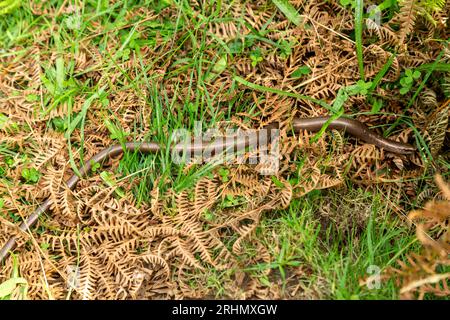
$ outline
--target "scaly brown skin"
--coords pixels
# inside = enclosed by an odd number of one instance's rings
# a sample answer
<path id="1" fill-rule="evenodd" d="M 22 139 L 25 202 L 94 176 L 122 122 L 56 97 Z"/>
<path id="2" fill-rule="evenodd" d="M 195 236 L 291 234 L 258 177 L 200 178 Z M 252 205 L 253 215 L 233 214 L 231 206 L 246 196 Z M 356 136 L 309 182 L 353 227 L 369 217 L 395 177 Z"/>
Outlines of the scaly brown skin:
<path id="1" fill-rule="evenodd" d="M 416 149 L 411 145 L 386 139 L 373 132 L 364 124 L 356 120 L 345 118 L 338 118 L 329 123 L 327 130 L 334 129 L 344 131 L 349 134 L 370 144 L 375 145 L 389 152 L 400 154 L 410 154 L 414 153 Z M 80 176 L 73 174 L 66 182 L 67 187 L 71 190 L 75 188 L 81 177 L 85 177 L 91 170 L 92 163 L 97 163 L 102 164 L 108 159 L 119 155 L 123 153 L 124 149 L 131 152 L 137 151 L 146 154 L 159 152 L 162 148 L 157 142 L 131 142 L 124 145 L 113 145 L 101 151 L 85 162 L 84 166 L 79 169 Z M 172 151 L 179 152 L 185 151 L 189 153 L 208 151 L 213 155 L 215 149 L 223 150 L 231 147 L 235 148 L 251 146 L 258 143 L 258 137 L 243 137 L 231 142 L 224 139 L 220 139 L 216 140 L 211 143 L 200 146 L 185 146 L 182 144 L 178 144 L 172 147 Z M 325 117 L 302 118 L 294 118 L 292 125 L 293 131 L 297 133 L 303 130 L 314 132 L 318 132 L 329 119 L 326 115 Z M 46 199 L 19 227 L 23 232 L 27 230 L 36 223 L 40 215 L 51 207 L 51 203 L 50 199 Z M 16 246 L 16 237 L 12 236 L 0 251 L 0 264 L 9 254 Z M 277 123 L 264 128 L 271 129 L 278 127 Z"/>
<path id="2" fill-rule="evenodd" d="M 347 118 L 339 118 L 332 121 L 326 129 L 334 129 L 343 131 L 364 141 L 367 143 L 375 145 L 389 152 L 400 154 L 410 154 L 414 153 L 416 149 L 412 145 L 407 144 L 384 138 L 370 130 L 366 125 L 359 121 Z M 311 118 L 295 118 L 293 121 L 293 130 L 298 133 L 301 130 L 314 131 L 312 132 L 319 131 L 329 118 L 330 117 L 315 117 Z"/>

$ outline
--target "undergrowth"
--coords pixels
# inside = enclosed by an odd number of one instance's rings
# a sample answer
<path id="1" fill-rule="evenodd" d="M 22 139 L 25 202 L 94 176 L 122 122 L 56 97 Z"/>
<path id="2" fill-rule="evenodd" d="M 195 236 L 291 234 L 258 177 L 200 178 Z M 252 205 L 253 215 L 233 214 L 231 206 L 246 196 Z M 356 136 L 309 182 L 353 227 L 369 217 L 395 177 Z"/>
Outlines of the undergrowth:
<path id="1" fill-rule="evenodd" d="M 448 298 L 448 198 L 445 182 L 450 168 L 448 119 L 450 90 L 449 7 L 445 1 L 280 1 L 153 0 L 139 1 L 0 1 L 0 245 L 13 235 L 19 236 L 19 247 L 0 269 L 0 299 L 70 299 L 204 298 L 349 299 Z M 278 171 L 272 175 L 261 175 L 264 165 L 205 163 L 176 164 L 168 147 L 153 156 L 127 152 L 104 167 L 93 163 L 93 173 L 71 192 L 63 181 L 84 161 L 111 144 L 133 141 L 154 141 L 170 147 L 173 133 L 180 129 L 198 133 L 211 128 L 223 133 L 232 128 L 257 129 L 273 122 L 280 122 L 280 153 Z M 395 155 L 335 131 L 289 135 L 292 118 L 322 115 L 354 117 L 390 139 L 413 144 L 419 149 L 414 155 Z M 28 232 L 20 232 L 16 226 L 48 197 L 52 202 L 51 209 Z"/>

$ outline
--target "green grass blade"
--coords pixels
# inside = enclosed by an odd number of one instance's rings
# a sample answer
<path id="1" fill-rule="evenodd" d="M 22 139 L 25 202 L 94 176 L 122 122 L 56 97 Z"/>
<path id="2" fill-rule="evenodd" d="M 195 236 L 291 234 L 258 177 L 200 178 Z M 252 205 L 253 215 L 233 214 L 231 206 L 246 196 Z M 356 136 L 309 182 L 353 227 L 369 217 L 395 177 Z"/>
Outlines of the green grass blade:
<path id="1" fill-rule="evenodd" d="M 387 73 L 395 58 L 395 54 L 392 54 L 389 58 L 387 62 L 385 63 L 383 67 L 377 74 L 372 82 L 372 84 L 368 91 L 371 92 L 375 89 L 382 79 L 386 73 Z"/>
<path id="2" fill-rule="evenodd" d="M 364 70 L 363 55 L 362 35 L 363 23 L 363 0 L 356 0 L 355 15 L 355 32 L 356 46 L 356 50 L 361 80 L 365 80 Z"/>
<path id="3" fill-rule="evenodd" d="M 332 109 L 330 105 L 324 101 L 309 97 L 304 95 L 288 92 L 278 89 L 259 85 L 248 81 L 239 76 L 235 75 L 234 80 L 250 88 L 258 91 L 274 93 L 284 96 L 286 96 L 309 101 L 316 103 L 325 108 L 331 111 Z"/>
<path id="4" fill-rule="evenodd" d="M 432 63 L 430 67 L 429 67 L 425 76 L 423 80 L 420 84 L 418 89 L 416 91 L 413 96 L 410 100 L 407 107 L 409 108 L 413 103 L 417 97 L 424 87 L 432 73 L 435 69 L 435 67 L 440 60 L 445 51 L 443 49 L 439 54 L 434 63 Z"/>
<path id="5" fill-rule="evenodd" d="M 428 71 L 431 69 L 435 71 L 444 72 L 450 72 L 450 63 L 437 63 L 437 61 L 436 61 L 432 63 L 423 64 L 420 66 L 416 68 L 416 70 L 421 71 Z"/>
<path id="6" fill-rule="evenodd" d="M 292 4 L 290 4 L 288 0 L 272 0 L 272 1 L 277 7 L 286 17 L 289 21 L 293 23 L 297 26 L 299 26 L 303 20 L 302 18 L 295 8 Z"/>
<path id="7" fill-rule="evenodd" d="M 73 121 L 69 121 L 68 129 L 65 134 L 65 138 L 67 139 L 68 143 L 69 157 L 69 161 L 74 172 L 79 176 L 81 175 L 75 162 L 73 154 L 71 150 L 71 146 L 70 137 L 75 128 L 81 123 L 81 149 L 83 149 L 84 131 L 84 124 L 88 109 L 92 103 L 95 99 L 99 98 L 104 91 L 106 86 L 104 86 L 101 88 L 84 102 L 81 112 L 79 113 Z M 82 157 L 81 155 L 81 161 L 84 165 Z"/>
<path id="8" fill-rule="evenodd" d="M 21 4 L 21 0 L 6 0 L 0 2 L 0 15 L 3 15 L 9 13 Z"/>

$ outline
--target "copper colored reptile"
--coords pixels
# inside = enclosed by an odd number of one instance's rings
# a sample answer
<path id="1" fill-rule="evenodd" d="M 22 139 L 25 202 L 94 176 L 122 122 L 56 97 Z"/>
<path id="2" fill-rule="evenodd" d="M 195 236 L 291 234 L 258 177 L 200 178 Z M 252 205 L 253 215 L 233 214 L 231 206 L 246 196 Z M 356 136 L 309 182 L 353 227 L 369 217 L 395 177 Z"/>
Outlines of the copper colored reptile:
<path id="1" fill-rule="evenodd" d="M 416 149 L 411 145 L 384 138 L 369 129 L 366 125 L 359 121 L 347 118 L 339 118 L 330 122 L 327 129 L 335 129 L 343 131 L 367 143 L 375 145 L 387 151 L 398 154 L 409 154 L 414 153 Z M 132 152 L 137 151 L 144 154 L 155 153 L 159 152 L 162 148 L 157 142 L 131 142 L 124 145 L 113 145 L 101 151 L 85 162 L 84 166 L 79 169 L 80 176 L 73 174 L 66 182 L 67 187 L 72 190 L 75 188 L 81 177 L 85 177 L 91 170 L 92 163 L 97 163 L 101 164 L 109 158 L 122 154 L 126 150 Z M 310 118 L 295 118 L 292 123 L 292 130 L 297 133 L 303 130 L 314 132 L 318 132 L 329 119 L 329 117 L 314 117 Z M 225 139 L 219 139 L 210 144 L 199 146 L 185 146 L 182 144 L 178 144 L 171 147 L 172 151 L 180 152 L 184 150 L 188 152 L 203 151 L 208 148 L 214 151 L 214 148 L 225 149 L 231 146 L 229 140 Z M 35 224 L 41 214 L 50 208 L 52 201 L 48 198 L 19 226 L 20 230 L 25 231 Z M 0 264 L 9 254 L 16 246 L 16 237 L 12 236 L 0 251 Z M 246 147 L 258 142 L 258 140 L 253 140 L 244 137 L 231 141 L 236 146 Z M 265 127 L 270 129 L 278 127 L 278 123 Z"/>

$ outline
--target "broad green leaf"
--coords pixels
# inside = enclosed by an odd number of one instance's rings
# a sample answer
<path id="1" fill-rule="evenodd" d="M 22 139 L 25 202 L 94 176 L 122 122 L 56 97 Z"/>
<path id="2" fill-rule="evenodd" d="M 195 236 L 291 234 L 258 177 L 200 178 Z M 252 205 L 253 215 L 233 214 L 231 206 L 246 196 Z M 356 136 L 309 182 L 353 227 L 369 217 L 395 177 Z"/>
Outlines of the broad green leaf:
<path id="1" fill-rule="evenodd" d="M 25 182 L 36 183 L 40 180 L 39 179 L 41 174 L 40 173 L 37 169 L 33 168 L 24 168 L 21 173 L 22 177 L 27 181 Z"/>
<path id="2" fill-rule="evenodd" d="M 240 39 L 236 38 L 236 39 L 230 41 L 227 45 L 230 50 L 231 53 L 234 54 L 239 54 L 243 52 L 244 48 L 244 42 Z"/>
<path id="3" fill-rule="evenodd" d="M 377 99 L 375 100 L 374 101 L 372 105 L 371 112 L 373 114 L 374 114 L 378 113 L 381 109 L 383 105 L 383 103 L 381 99 Z"/>
<path id="4" fill-rule="evenodd" d="M 271 179 L 274 184 L 279 188 L 285 188 L 285 185 L 275 176 L 271 176 Z"/>
<path id="5" fill-rule="evenodd" d="M 384 10 L 392 7 L 395 6 L 397 1 L 395 0 L 385 0 L 380 4 L 378 6 L 379 10 L 382 11 Z"/>
<path id="6" fill-rule="evenodd" d="M 102 171 L 100 174 L 100 176 L 105 183 L 110 187 L 113 187 L 117 185 L 117 183 L 115 180 L 113 175 L 106 171 Z M 115 190 L 116 194 L 123 198 L 125 195 L 124 191 L 120 188 L 116 188 Z"/>
<path id="7" fill-rule="evenodd" d="M 305 65 L 300 67 L 293 72 L 291 76 L 293 78 L 299 78 L 310 73 L 311 71 L 311 69 L 307 66 Z"/>
<path id="8" fill-rule="evenodd" d="M 409 88 L 405 87 L 404 87 L 400 89 L 400 94 L 404 95 L 405 94 L 409 91 Z"/>
<path id="9" fill-rule="evenodd" d="M 56 131 L 63 132 L 66 128 L 66 122 L 63 118 L 59 117 L 56 117 L 51 120 L 52 123 L 55 127 Z"/>
<path id="10" fill-rule="evenodd" d="M 42 75 L 41 78 L 41 80 L 48 92 L 50 92 L 52 94 L 56 93 L 55 92 L 55 87 L 51 81 L 44 75 Z"/>
<path id="11" fill-rule="evenodd" d="M 39 96 L 35 94 L 29 94 L 25 96 L 25 100 L 28 102 L 34 102 L 39 100 Z"/>
<path id="12" fill-rule="evenodd" d="M 227 65 L 227 56 L 225 55 L 223 55 L 215 64 L 212 70 L 214 73 L 219 74 L 220 74 L 226 69 Z"/>
<path id="13" fill-rule="evenodd" d="M 352 3 L 354 1 L 350 0 L 340 0 L 340 4 L 343 6 L 346 6 Z"/>
<path id="14" fill-rule="evenodd" d="M 226 182 L 230 179 L 228 177 L 229 173 L 229 170 L 222 168 L 220 168 L 218 173 L 220 173 L 218 174 L 222 177 L 222 181 L 224 182 Z"/>
<path id="15" fill-rule="evenodd" d="M 259 279 L 262 285 L 263 284 L 264 286 L 271 287 L 272 285 L 272 284 L 269 279 L 266 278 L 268 277 L 263 277 L 259 278 Z"/>
<path id="16" fill-rule="evenodd" d="M 218 76 L 226 69 L 227 65 L 227 55 L 223 55 L 214 65 L 211 72 L 206 76 L 205 80 L 208 81 L 212 80 Z"/>
<path id="17" fill-rule="evenodd" d="M 13 293 L 17 286 L 22 284 L 25 285 L 27 284 L 27 280 L 23 278 L 19 277 L 20 278 L 12 278 L 0 284 L 0 299 L 4 298 Z"/>

